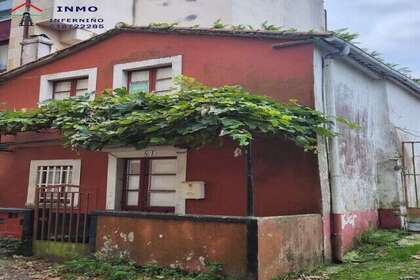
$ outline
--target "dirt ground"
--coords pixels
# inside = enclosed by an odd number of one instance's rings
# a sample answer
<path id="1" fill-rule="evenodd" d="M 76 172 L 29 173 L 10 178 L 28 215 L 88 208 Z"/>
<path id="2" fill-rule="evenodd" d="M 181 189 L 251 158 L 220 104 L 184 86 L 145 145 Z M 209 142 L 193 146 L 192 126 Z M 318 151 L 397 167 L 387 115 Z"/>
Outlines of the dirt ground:
<path id="1" fill-rule="evenodd" d="M 53 264 L 46 261 L 34 258 L 27 258 L 23 257 L 13 256 L 14 257 L 0 258 L 0 280 L 64 280 L 60 277 L 57 277 L 54 273 L 53 268 Z"/>

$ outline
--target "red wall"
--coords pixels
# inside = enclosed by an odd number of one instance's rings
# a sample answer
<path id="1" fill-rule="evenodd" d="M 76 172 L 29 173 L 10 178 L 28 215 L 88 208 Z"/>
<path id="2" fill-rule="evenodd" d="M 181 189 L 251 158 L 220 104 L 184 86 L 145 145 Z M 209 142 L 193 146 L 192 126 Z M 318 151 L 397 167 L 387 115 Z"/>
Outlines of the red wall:
<path id="1" fill-rule="evenodd" d="M 123 33 L 47 65 L 31 70 L 0 85 L 0 108 L 24 108 L 35 107 L 38 100 L 40 75 L 94 67 L 98 67 L 97 91 L 112 87 L 113 64 L 177 55 L 183 55 L 183 74 L 194 77 L 207 84 L 217 86 L 228 84 L 239 84 L 258 94 L 271 96 L 282 101 L 297 99 L 304 104 L 313 106 L 313 66 L 312 62 L 313 46 L 306 45 L 274 50 L 272 45 L 281 41 L 225 37 L 139 33 Z M 258 142 L 255 152 L 255 171 L 257 191 L 257 214 L 262 215 L 313 213 L 320 211 L 320 194 L 316 158 L 291 144 L 283 141 Z M 188 201 L 187 212 L 202 214 L 244 215 L 246 198 L 244 177 L 245 167 L 243 157 L 233 158 L 234 146 L 229 142 L 225 148 L 208 147 L 198 150 L 190 151 L 188 155 L 188 180 L 201 180 L 206 182 L 206 199 L 202 201 Z M 105 194 L 107 158 L 105 153 L 81 152 L 79 156 L 74 152 L 57 147 L 23 148 L 11 154 L 0 153 L 0 207 L 22 207 L 26 197 L 30 159 L 39 159 L 82 158 L 82 185 L 97 187 L 99 191 L 97 198 L 98 207 L 103 208 L 105 204 Z"/>

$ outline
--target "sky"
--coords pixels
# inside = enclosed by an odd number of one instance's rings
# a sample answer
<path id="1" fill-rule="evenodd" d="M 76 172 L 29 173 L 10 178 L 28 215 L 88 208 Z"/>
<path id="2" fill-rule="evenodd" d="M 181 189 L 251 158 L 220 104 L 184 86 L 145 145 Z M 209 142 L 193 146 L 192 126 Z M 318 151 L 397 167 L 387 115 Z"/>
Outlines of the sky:
<path id="1" fill-rule="evenodd" d="M 420 0 L 325 0 L 328 13 L 328 24 L 330 30 L 347 27 L 353 32 L 359 33 L 360 37 L 357 40 L 360 47 L 378 51 L 382 55 L 386 62 L 395 63 L 401 66 L 407 67 L 412 71 L 411 75 L 420 79 Z"/>

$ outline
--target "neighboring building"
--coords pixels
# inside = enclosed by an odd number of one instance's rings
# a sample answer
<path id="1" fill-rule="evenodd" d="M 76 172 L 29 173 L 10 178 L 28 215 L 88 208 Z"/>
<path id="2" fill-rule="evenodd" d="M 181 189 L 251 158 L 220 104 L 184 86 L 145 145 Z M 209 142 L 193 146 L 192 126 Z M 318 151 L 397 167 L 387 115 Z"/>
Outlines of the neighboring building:
<path id="1" fill-rule="evenodd" d="M 29 28 L 29 36 L 45 34 L 51 42 L 40 42 L 43 49 L 46 44 L 52 52 L 60 50 L 104 32 L 115 27 L 116 23 L 123 22 L 130 25 L 144 26 L 157 22 L 176 23 L 180 26 L 192 26 L 211 27 L 219 18 L 224 24 L 233 25 L 249 25 L 259 29 L 264 22 L 285 28 L 296 28 L 302 31 L 314 30 L 319 31 L 325 31 L 324 0 L 316 0 L 197 0 L 193 1 L 185 0 L 119 0 L 117 9 L 115 0 L 32 0 L 28 2 L 35 6 L 28 9 L 32 16 L 33 26 Z M 45 52 L 23 51 L 32 54 L 22 60 L 22 44 L 25 40 L 20 14 L 25 11 L 25 5 L 15 11 L 12 19 L 7 68 L 11 69 L 43 56 Z M 18 7 L 27 0 L 13 0 L 13 7 Z M 27 43 L 33 46 L 35 41 L 31 38 Z M 71 24 L 76 24 L 77 28 L 70 27 Z"/>
<path id="2" fill-rule="evenodd" d="M 247 228 L 247 251 L 241 256 L 243 231 L 215 224 L 208 234 L 208 243 L 202 244 L 204 222 L 200 216 L 181 216 L 185 214 L 212 215 L 206 222 L 224 221 L 253 225 L 253 218 L 221 218 L 216 216 L 246 216 L 245 156 L 233 157 L 235 146 L 230 143 L 221 148 L 209 147 L 198 150 L 185 150 L 173 147 L 154 147 L 139 151 L 126 147 L 95 152 L 84 151 L 76 152 L 63 148 L 60 139 L 52 133 L 23 134 L 2 139 L 8 147 L 0 156 L 0 207 L 21 208 L 35 204 L 35 188 L 58 184 L 79 185 L 80 191 L 92 193 L 86 209 L 111 211 L 99 214 L 97 246 L 106 250 L 112 242 L 139 242 L 124 248 L 125 252 L 140 262 L 158 260 L 164 264 L 200 262 L 202 250 L 207 251 L 206 256 L 225 263 L 229 271 L 237 275 L 243 275 L 242 256 L 249 264 L 255 261 L 253 252 L 257 250 L 257 268 L 248 265 L 248 270 L 261 272 L 260 279 L 271 279 L 276 273 L 299 268 L 294 260 L 307 265 L 320 257 L 340 259 L 360 233 L 372 227 L 398 228 L 404 225 L 407 216 L 420 211 L 417 185 L 403 179 L 402 174 L 415 173 L 416 152 L 404 152 L 401 148 L 405 141 L 418 141 L 420 102 L 420 86 L 378 61 L 357 47 L 326 33 L 296 33 L 260 32 L 181 28 L 163 29 L 144 27 L 121 27 L 0 75 L 0 103 L 9 109 L 34 108 L 41 101 L 64 98 L 88 91 L 100 92 L 104 89 L 135 86 L 143 88 L 165 90 L 169 87 L 168 80 L 179 74 L 190 76 L 212 86 L 238 84 L 253 92 L 284 101 L 295 99 L 332 117 L 342 116 L 359 125 L 358 130 L 338 125 L 340 135 L 327 143 L 320 138 L 318 155 L 307 153 L 289 142 L 274 140 L 258 140 L 254 152 L 256 199 L 256 216 L 278 218 L 257 218 L 257 228 Z M 238 247 L 233 258 L 229 256 L 232 233 Z M 184 181 L 190 182 L 194 196 L 188 197 L 184 191 Z M 138 212 L 168 212 L 182 215 L 136 214 L 127 210 Z M 280 227 L 272 220 L 286 216 L 288 224 Z M 196 243 L 216 250 L 199 248 L 190 256 L 190 250 Z M 320 220 L 305 220 L 301 214 L 315 214 Z M 153 174 L 143 170 L 140 166 L 152 166 Z M 158 241 L 167 235 L 172 239 L 167 242 Z M 159 78 L 149 80 L 151 70 Z M 294 240 L 284 245 L 285 236 Z M 186 253 L 178 259 L 171 254 Z M 149 178 L 142 183 L 139 175 Z M 253 233 L 258 232 L 258 239 L 252 239 Z M 152 192 L 139 191 L 145 187 Z"/>
<path id="3" fill-rule="evenodd" d="M 2 72 L 6 70 L 8 55 L 8 48 L 10 32 L 11 14 L 12 0 L 4 0 L 0 1 L 0 72 Z"/>

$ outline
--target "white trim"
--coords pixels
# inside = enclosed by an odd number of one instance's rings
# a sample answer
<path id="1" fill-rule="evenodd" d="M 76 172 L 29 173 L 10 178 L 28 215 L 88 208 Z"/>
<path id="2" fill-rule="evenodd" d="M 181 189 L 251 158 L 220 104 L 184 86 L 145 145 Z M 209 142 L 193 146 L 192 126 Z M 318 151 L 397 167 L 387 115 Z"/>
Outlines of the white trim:
<path id="1" fill-rule="evenodd" d="M 61 166 L 68 165 L 73 167 L 72 174 L 72 185 L 80 185 L 81 163 L 81 159 L 74 159 L 72 160 L 31 160 L 30 165 L 29 179 L 27 197 L 26 205 L 29 206 L 34 205 L 35 201 L 35 193 L 37 177 L 37 173 L 38 167 L 43 166 Z"/>
<path id="2" fill-rule="evenodd" d="M 97 75 L 97 68 L 90 68 L 86 69 L 83 69 L 65 72 L 43 75 L 40 78 L 40 82 L 39 103 L 53 98 L 53 82 L 61 80 L 77 78 L 82 77 L 88 77 L 88 92 L 92 92 L 96 91 Z"/>
<path id="3" fill-rule="evenodd" d="M 127 75 L 129 71 L 140 70 L 145 68 L 154 67 L 165 66 L 172 65 L 173 75 L 175 77 L 182 74 L 182 55 L 176 55 L 178 56 L 167 57 L 155 59 L 146 60 L 114 65 L 113 72 L 113 87 L 114 89 L 118 88 L 127 87 L 128 75 Z"/>
<path id="4" fill-rule="evenodd" d="M 125 148 L 107 149 L 103 151 L 109 151 L 108 158 L 107 190 L 106 197 L 106 210 L 118 210 L 117 207 L 118 203 L 117 198 L 120 197 L 117 192 L 117 187 L 118 167 L 117 160 L 120 158 L 132 158 L 147 157 L 151 158 L 158 157 L 177 157 L 177 178 L 175 210 L 175 213 L 180 214 L 185 214 L 185 195 L 181 187 L 186 180 L 187 150 L 177 148 L 170 146 L 154 146 L 146 149 L 138 150 L 131 148 Z"/>

